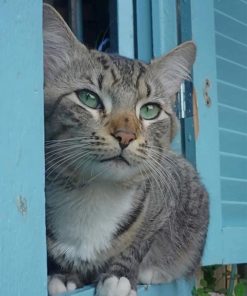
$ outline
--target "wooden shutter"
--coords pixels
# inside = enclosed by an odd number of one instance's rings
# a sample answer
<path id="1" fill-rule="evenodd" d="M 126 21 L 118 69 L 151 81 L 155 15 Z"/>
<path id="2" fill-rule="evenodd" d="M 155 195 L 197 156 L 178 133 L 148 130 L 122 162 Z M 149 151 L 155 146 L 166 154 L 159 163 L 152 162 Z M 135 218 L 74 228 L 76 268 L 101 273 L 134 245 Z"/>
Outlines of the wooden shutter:
<path id="1" fill-rule="evenodd" d="M 198 55 L 194 70 L 194 79 L 199 111 L 199 133 L 196 143 L 196 152 L 197 166 L 210 194 L 211 215 L 208 239 L 204 256 L 204 264 L 247 262 L 247 136 L 247 2 L 240 0 L 233 1 L 229 0 L 212 0 L 202 1 L 192 0 L 192 26 L 193 36 L 198 48 Z"/>

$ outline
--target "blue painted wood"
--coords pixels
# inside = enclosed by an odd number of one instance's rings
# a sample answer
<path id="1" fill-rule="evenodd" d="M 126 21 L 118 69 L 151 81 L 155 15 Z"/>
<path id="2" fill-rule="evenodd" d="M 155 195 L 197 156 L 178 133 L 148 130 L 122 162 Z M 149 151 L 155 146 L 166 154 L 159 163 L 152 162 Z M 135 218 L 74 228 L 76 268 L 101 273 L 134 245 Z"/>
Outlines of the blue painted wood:
<path id="1" fill-rule="evenodd" d="M 136 28 L 137 54 L 137 58 L 146 62 L 148 62 L 152 59 L 153 55 L 152 42 L 152 24 L 151 5 L 150 0 L 137 0 L 135 9 L 136 13 Z"/>
<path id="2" fill-rule="evenodd" d="M 117 8 L 118 30 L 118 52 L 119 54 L 127 57 L 132 58 L 134 57 L 134 30 L 133 9 L 133 1 L 131 0 L 117 0 Z"/>
<path id="3" fill-rule="evenodd" d="M 243 217 L 247 217 L 247 200 L 244 202 L 238 202 L 240 203 L 232 202 L 224 202 L 222 206 L 223 223 L 223 227 L 247 227 L 247 218 L 243 219 L 241 218 Z"/>
<path id="4" fill-rule="evenodd" d="M 247 157 L 241 157 L 233 155 L 226 155 L 222 153 L 221 152 L 220 164 L 221 176 L 226 177 L 236 178 L 245 179 L 247 180 Z"/>
<path id="5" fill-rule="evenodd" d="M 197 169 L 199 170 L 201 177 L 209 192 L 210 198 L 210 222 L 207 241 L 203 259 L 203 264 L 213 264 L 222 262 L 222 222 L 221 218 L 220 181 L 220 168 L 219 145 L 218 116 L 216 74 L 216 56 L 215 45 L 214 6 L 213 0 L 203 1 L 191 0 L 192 27 L 192 33 L 193 39 L 197 45 L 197 58 L 193 69 L 194 77 L 194 86 L 196 90 L 197 96 L 199 115 L 199 124 L 200 128 L 198 137 L 196 143 L 196 149 Z M 210 108 L 206 106 L 203 95 L 203 88 L 207 78 L 211 84 L 209 91 L 209 95 L 213 103 Z"/>
<path id="6" fill-rule="evenodd" d="M 220 151 L 225 152 L 232 153 L 244 156 L 247 156 L 247 134 L 246 136 L 233 133 L 228 132 L 230 131 L 220 130 Z"/>
<path id="7" fill-rule="evenodd" d="M 238 64 L 231 63 L 230 61 L 224 60 L 221 58 L 217 58 L 217 76 L 220 80 L 228 82 L 241 87 L 247 89 L 247 67 L 244 67 Z"/>
<path id="8" fill-rule="evenodd" d="M 219 105 L 219 110 L 218 108 L 219 114 L 219 127 L 224 128 L 244 133 L 247 133 L 247 112 L 237 109 L 233 109 L 227 106 L 223 105 Z"/>
<path id="9" fill-rule="evenodd" d="M 160 56 L 165 53 L 166 53 L 172 49 L 177 45 L 177 35 L 176 12 L 176 2 L 172 0 L 165 0 L 167 1 L 159 0 L 151 0 L 152 17 L 153 35 L 153 53 L 155 57 Z"/>
<path id="10" fill-rule="evenodd" d="M 247 89 L 237 87 L 236 85 L 230 85 L 218 80 L 217 87 L 218 85 L 218 96 L 219 102 L 224 104 L 238 108 L 245 110 L 247 110 L 247 99 L 246 101 L 247 93 Z"/>
<path id="11" fill-rule="evenodd" d="M 246 196 L 247 188 L 247 180 L 239 179 L 234 178 L 236 179 L 230 178 L 232 179 L 221 177 L 221 184 L 222 200 L 225 201 L 230 201 L 239 202 L 237 201 L 243 202 L 247 202 L 247 194 Z"/>
<path id="12" fill-rule="evenodd" d="M 247 262 L 246 255 L 247 244 L 247 240 L 246 239 L 247 235 L 246 227 L 224 227 L 222 230 L 223 241 L 222 258 L 222 263 L 225 264 L 230 264 L 234 262 L 237 263 L 242 263 Z"/>
<path id="13" fill-rule="evenodd" d="M 228 36 L 233 39 L 241 42 L 246 45 L 247 45 L 247 27 L 240 23 L 230 18 L 225 15 L 220 14 L 217 10 L 215 16 L 215 27 L 216 31 Z"/>
<path id="14" fill-rule="evenodd" d="M 216 34 L 216 39 L 217 55 L 226 59 L 230 61 L 235 62 L 241 65 L 246 66 L 247 66 L 246 50 L 246 46 L 237 43 L 219 34 Z"/>
<path id="15" fill-rule="evenodd" d="M 0 252 L 0 295 L 9 296 L 18 295 L 35 296 L 46 296 L 46 257 L 45 232 L 44 168 L 43 95 L 42 19 L 42 0 L 26 1 L 0 0 L 0 62 L 1 68 L 0 72 L 1 90 L 0 125 L 0 145 L 1 149 L 0 158 L 0 186 L 1 190 L 0 199 L 0 231 L 1 235 Z"/>
<path id="16" fill-rule="evenodd" d="M 194 81 L 198 96 L 199 117 L 200 129 L 197 145 L 197 166 L 209 191 L 211 200 L 210 204 L 211 218 L 209 232 L 204 259 L 204 264 L 247 262 L 246 248 L 247 244 L 247 202 L 246 198 L 247 180 L 247 168 L 246 147 L 247 128 L 246 97 L 247 75 L 245 63 L 247 54 L 246 39 L 246 26 L 242 24 L 242 12 L 235 7 L 230 16 L 230 1 L 209 0 L 199 4 L 197 0 L 192 0 L 192 21 L 193 35 L 198 47 L 198 55 L 194 70 Z M 211 82 L 209 94 L 213 103 L 210 108 L 205 106 L 202 90 L 206 78 Z M 238 51 L 237 57 L 232 55 Z"/>
<path id="17" fill-rule="evenodd" d="M 216 44 L 216 54 L 217 80 L 219 101 L 218 102 L 219 126 L 220 152 L 221 199 L 222 203 L 222 238 L 223 246 L 221 258 L 223 263 L 234 263 L 247 262 L 246 248 L 247 244 L 247 158 L 247 103 L 246 99 L 247 89 L 247 78 L 246 55 L 247 57 L 246 35 L 247 5 L 241 1 L 230 2 L 214 0 L 215 14 Z"/>
<path id="18" fill-rule="evenodd" d="M 216 0 L 214 4 L 214 7 L 218 10 L 238 20 L 247 24 L 247 2 L 243 2 L 240 0 Z"/>
<path id="19" fill-rule="evenodd" d="M 242 133 L 234 130 L 222 128 L 219 128 L 220 134 L 220 148 L 221 152 L 231 153 L 237 155 L 242 156 L 246 156 L 247 137 L 247 133 Z"/>

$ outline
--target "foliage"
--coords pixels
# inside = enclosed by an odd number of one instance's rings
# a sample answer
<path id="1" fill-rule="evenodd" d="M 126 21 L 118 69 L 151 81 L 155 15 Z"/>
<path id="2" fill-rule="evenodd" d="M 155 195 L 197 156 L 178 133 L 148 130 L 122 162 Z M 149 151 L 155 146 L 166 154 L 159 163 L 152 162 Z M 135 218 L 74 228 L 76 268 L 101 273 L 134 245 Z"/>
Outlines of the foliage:
<path id="1" fill-rule="evenodd" d="M 247 280 L 243 280 L 241 281 L 235 286 L 234 291 L 235 295 L 238 296 L 246 296 L 247 294 Z"/>
<path id="2" fill-rule="evenodd" d="M 221 277 L 218 279 L 216 279 L 215 274 L 216 269 L 220 266 L 215 265 L 214 266 L 210 266 L 204 267 L 202 269 L 204 274 L 204 278 L 200 280 L 200 287 L 198 288 L 193 288 L 192 292 L 192 296 L 206 296 L 217 295 L 214 293 L 218 293 L 219 295 L 232 296 L 247 296 L 247 279 L 240 279 L 234 288 L 234 291 L 232 291 L 228 288 L 229 289 L 217 289 L 216 286 L 217 284 L 221 279 L 226 277 L 226 273 L 222 273 Z M 236 273 L 235 277 L 238 278 L 238 276 Z"/>

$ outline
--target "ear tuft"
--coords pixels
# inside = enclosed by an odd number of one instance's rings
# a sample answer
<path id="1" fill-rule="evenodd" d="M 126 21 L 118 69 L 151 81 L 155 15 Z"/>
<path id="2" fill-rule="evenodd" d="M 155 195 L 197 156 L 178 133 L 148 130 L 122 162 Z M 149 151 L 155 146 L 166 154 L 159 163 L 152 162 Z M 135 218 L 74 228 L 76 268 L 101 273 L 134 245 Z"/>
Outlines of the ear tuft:
<path id="1" fill-rule="evenodd" d="M 196 48 L 195 44 L 191 41 L 184 43 L 177 47 L 165 56 L 155 59 L 151 62 L 150 69 L 152 76 L 159 79 L 164 87 L 166 97 L 170 97 L 178 92 L 181 84 L 185 80 L 190 80 L 190 71 L 195 60 L 196 52 Z"/>

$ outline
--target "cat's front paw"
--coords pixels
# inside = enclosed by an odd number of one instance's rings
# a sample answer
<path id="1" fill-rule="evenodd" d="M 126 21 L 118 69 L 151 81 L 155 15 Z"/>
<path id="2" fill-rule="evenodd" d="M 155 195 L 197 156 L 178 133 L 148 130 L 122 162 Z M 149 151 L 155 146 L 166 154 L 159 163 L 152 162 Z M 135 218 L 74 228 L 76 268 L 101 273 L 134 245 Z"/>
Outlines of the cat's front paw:
<path id="1" fill-rule="evenodd" d="M 119 278 L 115 276 L 111 276 L 98 284 L 96 290 L 96 296 L 137 296 L 137 294 L 135 290 L 131 289 L 131 285 L 129 281 L 126 277 L 121 277 Z"/>
<path id="2" fill-rule="evenodd" d="M 73 291 L 78 287 L 77 283 L 73 279 L 67 280 L 65 276 L 63 275 L 54 275 L 48 277 L 48 295 L 51 296 L 59 295 L 61 293 L 72 291 Z"/>

